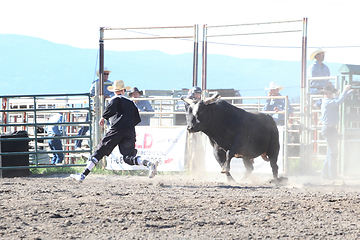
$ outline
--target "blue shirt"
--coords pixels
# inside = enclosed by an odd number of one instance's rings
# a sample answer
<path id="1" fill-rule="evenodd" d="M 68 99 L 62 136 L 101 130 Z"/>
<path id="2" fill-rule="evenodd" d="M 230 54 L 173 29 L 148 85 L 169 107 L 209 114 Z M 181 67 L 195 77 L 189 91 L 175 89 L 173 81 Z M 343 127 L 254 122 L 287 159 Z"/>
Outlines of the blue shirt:
<path id="1" fill-rule="evenodd" d="M 108 90 L 107 87 L 113 84 L 112 83 L 112 82 L 108 80 L 109 81 L 104 82 L 104 95 L 109 95 L 107 96 L 113 97 L 114 95 L 114 93 Z M 98 79 L 94 81 L 93 80 L 90 90 L 90 96 L 93 97 L 95 96 L 95 87 L 97 83 L 99 86 L 99 79 Z"/>
<path id="2" fill-rule="evenodd" d="M 323 77 L 330 76 L 330 71 L 328 67 L 324 64 L 320 64 L 320 63 L 316 61 L 311 65 L 309 66 L 308 71 L 308 77 Z M 312 88 L 316 88 L 320 89 L 324 88 L 329 81 L 330 80 L 319 80 L 315 81 L 311 81 L 310 83 L 310 87 Z"/>
<path id="3" fill-rule="evenodd" d="M 285 111 L 285 99 L 267 99 L 265 104 L 263 108 L 263 111 L 274 111 L 275 106 L 276 107 L 280 110 L 278 111 Z M 270 114 L 274 119 L 277 124 L 283 124 L 284 122 L 285 114 L 280 114 L 276 113 L 274 114 Z M 290 102 L 288 99 L 288 114 L 292 114 L 293 113 L 293 109 L 291 105 L 290 106 Z M 280 96 L 281 96 L 281 94 L 277 95 Z"/>
<path id="4" fill-rule="evenodd" d="M 49 136 L 59 136 L 66 135 L 65 130 L 65 126 L 55 125 L 50 125 L 46 126 L 46 132 L 47 132 Z M 64 119 L 62 113 L 58 113 L 54 115 L 48 120 L 48 123 L 62 123 L 65 121 L 63 121 Z"/>
<path id="5" fill-rule="evenodd" d="M 285 99 L 267 99 L 265 104 L 263 108 L 263 111 L 274 111 L 275 106 L 276 107 L 280 110 L 278 111 L 285 111 Z M 289 114 L 291 114 L 293 113 L 293 109 L 291 105 L 290 106 L 290 101 L 288 101 L 288 110 Z M 281 96 L 281 94 L 277 95 L 280 96 Z"/>
<path id="6" fill-rule="evenodd" d="M 344 91 L 341 95 L 340 98 L 335 98 L 331 99 L 327 98 L 323 98 L 316 103 L 315 105 L 319 108 L 321 104 L 321 110 L 322 116 L 321 120 L 322 124 L 326 125 L 337 126 L 339 122 L 339 105 L 341 105 L 345 100 L 348 94 L 348 91 Z"/>
<path id="7" fill-rule="evenodd" d="M 135 103 L 137 107 L 140 112 L 154 112 L 154 111 L 149 101 L 145 100 L 140 100 L 136 103 Z M 154 114 L 140 114 L 141 122 L 137 125 L 139 126 L 150 125 L 150 118 L 154 116 Z"/>

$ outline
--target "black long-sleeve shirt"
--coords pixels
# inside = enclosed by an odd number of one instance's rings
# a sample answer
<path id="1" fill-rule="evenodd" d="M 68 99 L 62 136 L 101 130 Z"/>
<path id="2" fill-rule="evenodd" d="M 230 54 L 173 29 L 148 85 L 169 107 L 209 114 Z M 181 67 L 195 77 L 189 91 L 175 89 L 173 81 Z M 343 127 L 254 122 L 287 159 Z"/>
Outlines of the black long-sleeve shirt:
<path id="1" fill-rule="evenodd" d="M 107 106 L 102 116 L 105 119 L 110 121 L 111 127 L 113 129 L 120 130 L 129 127 L 135 127 L 141 120 L 139 114 L 138 109 L 133 101 L 127 98 L 122 95 L 118 95 L 113 97 L 110 102 Z"/>

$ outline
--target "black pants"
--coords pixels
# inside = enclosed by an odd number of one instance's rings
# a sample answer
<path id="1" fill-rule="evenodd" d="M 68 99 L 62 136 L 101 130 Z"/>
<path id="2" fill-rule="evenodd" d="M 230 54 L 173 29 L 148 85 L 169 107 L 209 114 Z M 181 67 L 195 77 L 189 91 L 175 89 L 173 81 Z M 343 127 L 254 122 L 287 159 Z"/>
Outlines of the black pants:
<path id="1" fill-rule="evenodd" d="M 128 128 L 119 130 L 115 129 L 111 129 L 107 132 L 105 136 L 101 141 L 96 150 L 92 156 L 93 157 L 100 161 L 105 155 L 109 156 L 113 149 L 118 145 L 120 152 L 124 157 L 124 159 L 136 156 L 137 152 L 135 148 L 135 144 L 136 138 L 135 128 Z"/>

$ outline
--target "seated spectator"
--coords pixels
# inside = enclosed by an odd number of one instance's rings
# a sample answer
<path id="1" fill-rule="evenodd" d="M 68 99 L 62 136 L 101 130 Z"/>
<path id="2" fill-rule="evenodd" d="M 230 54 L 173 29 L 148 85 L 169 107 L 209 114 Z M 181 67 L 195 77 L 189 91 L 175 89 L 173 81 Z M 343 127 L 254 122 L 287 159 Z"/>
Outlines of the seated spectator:
<path id="1" fill-rule="evenodd" d="M 284 125 L 285 114 L 280 114 L 276 112 L 283 111 L 285 111 L 285 99 L 267 99 L 265 104 L 263 108 L 263 111 L 274 111 L 277 113 L 271 114 L 270 114 L 273 118 L 275 121 L 277 125 Z M 282 95 L 278 92 L 283 89 L 283 86 L 279 86 L 276 82 L 270 82 L 270 83 L 269 87 L 265 88 L 265 90 L 269 90 L 268 95 L 269 96 L 280 96 Z M 290 101 L 288 101 L 288 111 L 289 115 L 293 113 L 293 109 L 290 104 Z"/>
<path id="2" fill-rule="evenodd" d="M 145 100 L 134 100 L 135 104 L 140 112 L 154 112 L 154 111 L 149 101 Z M 149 126 L 150 124 L 150 118 L 154 116 L 154 114 L 140 114 L 141 122 L 137 125 L 140 126 Z M 143 91 L 138 91 L 140 90 L 136 87 L 134 87 L 129 94 L 130 97 L 133 98 L 139 98 L 143 95 Z"/>

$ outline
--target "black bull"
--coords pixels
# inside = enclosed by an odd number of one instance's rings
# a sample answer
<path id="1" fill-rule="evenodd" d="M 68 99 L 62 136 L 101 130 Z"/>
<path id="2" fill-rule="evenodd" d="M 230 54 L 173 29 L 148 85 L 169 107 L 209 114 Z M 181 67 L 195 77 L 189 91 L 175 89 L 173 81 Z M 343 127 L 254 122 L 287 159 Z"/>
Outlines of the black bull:
<path id="1" fill-rule="evenodd" d="M 277 160 L 280 146 L 279 143 L 279 133 L 275 122 L 271 116 L 263 113 L 251 113 L 236 107 L 220 99 L 219 94 L 206 101 L 201 100 L 197 101 L 193 101 L 188 99 L 181 99 L 190 105 L 187 109 L 187 127 L 189 132 L 197 132 L 201 131 L 207 135 L 213 148 L 213 152 L 216 159 L 222 168 L 221 172 L 226 174 L 228 181 L 234 181 L 230 173 L 230 162 L 233 157 L 242 158 L 246 171 L 243 179 L 247 178 L 253 170 L 253 159 L 261 155 L 263 159 L 270 162 L 274 179 L 278 179 L 278 169 Z"/>

